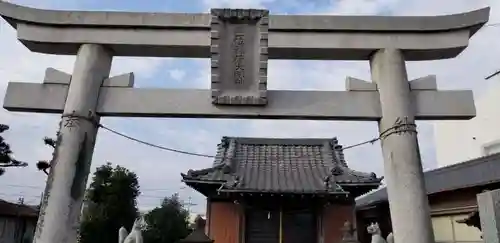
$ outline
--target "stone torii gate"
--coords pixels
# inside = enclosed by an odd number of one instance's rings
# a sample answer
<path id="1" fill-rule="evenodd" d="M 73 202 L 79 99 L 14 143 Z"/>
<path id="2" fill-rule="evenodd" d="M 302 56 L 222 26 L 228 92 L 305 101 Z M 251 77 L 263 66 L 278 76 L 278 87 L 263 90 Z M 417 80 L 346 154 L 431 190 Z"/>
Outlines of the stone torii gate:
<path id="1" fill-rule="evenodd" d="M 489 20 L 489 8 L 454 15 L 422 17 L 270 15 L 267 10 L 214 9 L 207 14 L 102 12 L 62 11 L 33 9 L 0 1 L 0 15 L 17 30 L 18 38 L 30 51 L 62 55 L 77 55 L 73 73 L 67 74 L 48 68 L 43 84 L 9 82 L 4 103 L 6 109 L 12 111 L 53 113 L 63 114 L 55 152 L 35 236 L 36 243 L 60 243 L 75 242 L 80 212 L 100 116 L 136 117 L 180 117 L 205 118 L 349 120 L 377 121 L 382 135 L 382 146 L 395 242 L 413 243 L 434 243 L 414 120 L 447 120 L 469 119 L 476 116 L 472 91 L 437 91 L 435 76 L 429 76 L 408 82 L 404 61 L 418 61 L 454 58 L 468 46 L 469 38 Z M 372 82 L 347 77 L 347 91 L 305 91 L 267 90 L 267 59 L 364 60 L 369 60 L 372 72 Z M 186 90 L 133 88 L 133 73 L 108 78 L 113 56 L 137 56 L 211 58 L 212 82 L 211 90 Z"/>

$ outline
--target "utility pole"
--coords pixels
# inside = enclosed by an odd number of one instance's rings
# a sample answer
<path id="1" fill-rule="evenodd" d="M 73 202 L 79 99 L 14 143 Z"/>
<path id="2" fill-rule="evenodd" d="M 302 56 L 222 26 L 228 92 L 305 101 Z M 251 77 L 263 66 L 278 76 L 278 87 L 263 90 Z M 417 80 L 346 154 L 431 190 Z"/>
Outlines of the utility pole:
<path id="1" fill-rule="evenodd" d="M 22 239 L 23 233 L 23 224 L 21 215 L 19 213 L 21 205 L 25 204 L 24 203 L 24 199 L 22 196 L 18 198 L 18 202 L 16 206 L 16 217 L 15 230 L 14 235 L 15 239 L 19 240 Z"/>
<path id="2" fill-rule="evenodd" d="M 191 213 L 191 206 L 195 206 L 198 204 L 192 203 L 192 197 L 190 192 L 187 193 L 189 193 L 187 202 L 184 202 L 184 199 L 183 201 L 183 205 L 186 206 L 188 212 Z M 189 189 L 189 188 L 185 186 L 181 186 L 180 189 L 183 190 Z"/>
<path id="3" fill-rule="evenodd" d="M 187 207 L 187 210 L 190 214 L 191 212 L 191 206 L 195 206 L 198 204 L 192 203 L 192 197 L 190 196 L 188 196 L 188 202 L 183 204 Z"/>
<path id="4" fill-rule="evenodd" d="M 498 75 L 499 73 L 500 75 L 500 70 L 497 71 L 490 75 L 485 78 L 485 80 L 487 80 L 492 78 Z"/>

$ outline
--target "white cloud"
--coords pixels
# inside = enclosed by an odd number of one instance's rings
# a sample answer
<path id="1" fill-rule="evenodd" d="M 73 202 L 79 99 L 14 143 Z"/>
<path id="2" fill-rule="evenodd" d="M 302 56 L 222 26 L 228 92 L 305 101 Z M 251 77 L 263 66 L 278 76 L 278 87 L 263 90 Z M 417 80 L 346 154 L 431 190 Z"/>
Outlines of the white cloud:
<path id="1" fill-rule="evenodd" d="M 187 73 L 183 70 L 177 69 L 172 69 L 174 70 L 170 70 L 169 73 L 170 77 L 176 81 L 181 81 L 185 78 L 186 74 Z"/>

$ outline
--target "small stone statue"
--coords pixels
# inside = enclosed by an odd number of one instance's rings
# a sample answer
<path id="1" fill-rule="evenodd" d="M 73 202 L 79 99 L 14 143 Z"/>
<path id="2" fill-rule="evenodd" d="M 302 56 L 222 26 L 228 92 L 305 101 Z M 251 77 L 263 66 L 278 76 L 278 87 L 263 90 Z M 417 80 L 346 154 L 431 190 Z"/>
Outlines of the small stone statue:
<path id="1" fill-rule="evenodd" d="M 358 242 L 356 239 L 355 235 L 354 235 L 356 230 L 354 228 L 350 221 L 345 221 L 344 225 L 341 230 L 342 232 L 342 243 L 356 243 Z"/>
<path id="2" fill-rule="evenodd" d="M 382 236 L 382 234 L 379 226 L 377 222 L 373 223 L 371 223 L 367 228 L 367 232 L 372 235 L 371 243 L 394 243 L 393 235 L 392 232 L 388 235 L 387 240 L 387 242 Z"/>
<path id="3" fill-rule="evenodd" d="M 122 226 L 119 230 L 119 239 L 118 243 L 143 243 L 143 241 L 141 229 L 140 219 L 136 219 L 132 227 L 130 234 L 128 234 L 127 230 L 123 227 Z"/>
<path id="4" fill-rule="evenodd" d="M 387 243 L 394 243 L 394 239 L 392 231 L 391 234 L 390 232 L 388 236 L 387 237 L 387 241 L 386 239 Z"/>

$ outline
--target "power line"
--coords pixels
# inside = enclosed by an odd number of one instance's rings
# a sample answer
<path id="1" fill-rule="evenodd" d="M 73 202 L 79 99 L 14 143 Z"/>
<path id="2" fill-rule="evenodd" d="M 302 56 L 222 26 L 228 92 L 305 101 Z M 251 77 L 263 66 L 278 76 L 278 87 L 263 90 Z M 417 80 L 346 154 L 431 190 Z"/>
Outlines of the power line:
<path id="1" fill-rule="evenodd" d="M 5 196 L 12 196 L 16 197 L 20 196 L 27 197 L 32 197 L 39 198 L 42 196 L 40 195 L 31 195 L 23 193 L 13 193 L 15 194 L 9 193 L 0 193 L 0 195 Z"/>
<path id="2" fill-rule="evenodd" d="M 211 155 L 199 153 L 192 152 L 184 150 L 170 148 L 168 147 L 155 144 L 127 135 L 121 132 L 119 132 L 100 123 L 94 117 L 92 113 L 87 116 L 78 115 L 73 112 L 68 114 L 62 114 L 62 119 L 66 118 L 65 124 L 64 126 L 72 127 L 77 123 L 79 119 L 85 120 L 93 124 L 98 127 L 102 128 L 124 138 L 146 145 L 152 147 L 171 152 L 194 156 L 209 158 L 216 158 L 216 155 Z M 339 149 L 336 148 L 334 149 L 342 151 L 364 145 L 369 143 L 373 144 L 377 141 L 394 134 L 399 134 L 407 132 L 416 132 L 416 125 L 412 123 L 408 123 L 407 116 L 402 119 L 397 119 L 393 126 L 380 133 L 379 136 L 373 138 L 359 143 L 343 147 Z M 223 155 L 221 159 L 226 159 Z"/>
<path id="3" fill-rule="evenodd" d="M 0 193 L 1 196 L 9 197 L 11 199 L 3 199 L 5 200 L 13 203 L 17 203 L 19 199 L 19 198 L 23 198 L 24 202 L 23 204 L 28 205 L 30 205 L 39 204 L 41 199 L 41 195 L 36 195 L 16 194 L 12 194 Z M 144 199 L 139 196 L 137 199 L 138 203 L 139 201 L 139 206 L 143 208 L 155 208 L 161 206 L 161 203 L 154 203 L 148 202 L 148 200 L 144 201 Z M 195 203 L 192 202 L 192 198 L 188 198 L 187 200 L 181 200 L 181 203 L 192 213 L 196 213 L 199 211 L 194 211 L 192 210 L 193 206 L 199 206 L 199 204 Z M 157 199 L 163 199 L 166 197 L 159 197 L 158 195 Z"/>
<path id="4" fill-rule="evenodd" d="M 99 128 L 100 127 L 115 134 L 127 139 L 146 145 L 152 147 L 172 152 L 189 155 L 194 156 L 209 158 L 216 158 L 216 156 L 212 155 L 197 153 L 187 151 L 183 150 L 175 149 L 155 144 L 136 138 L 132 137 L 121 132 L 119 132 L 106 126 L 102 124 L 99 124 Z M 348 146 L 343 150 L 363 145 L 367 143 L 372 143 L 379 140 L 375 138 L 358 144 Z"/>
<path id="5" fill-rule="evenodd" d="M 183 154 L 201 157 L 211 158 L 215 158 L 215 156 L 211 155 L 204 154 L 180 150 L 166 147 L 141 140 L 127 135 L 123 133 L 119 132 L 104 125 L 100 124 L 99 125 L 100 127 L 115 134 L 130 140 L 149 146 L 168 151 Z"/>
<path id="6" fill-rule="evenodd" d="M 21 193 L 0 193 L 0 196 L 12 198 L 12 197 L 19 198 L 17 197 L 22 197 L 30 200 L 27 201 L 37 201 L 41 200 L 42 196 L 40 195 L 29 194 Z M 168 195 L 140 195 L 136 198 L 140 201 L 152 201 L 147 199 L 149 199 L 162 200 L 168 197 Z M 181 201 L 184 205 L 190 207 L 199 205 L 197 203 L 193 203 L 193 197 L 189 196 L 187 197 L 181 197 Z"/>
<path id="7" fill-rule="evenodd" d="M 407 121 L 402 121 L 401 119 L 400 123 L 396 123 L 391 127 L 384 131 L 380 133 L 380 135 L 371 139 L 358 143 L 352 145 L 346 146 L 339 150 L 345 150 L 350 149 L 367 144 L 372 144 L 380 140 L 393 134 L 408 132 L 416 132 L 416 125 L 407 123 Z M 136 138 L 130 136 L 123 133 L 110 128 L 102 124 L 98 124 L 98 126 L 117 135 L 136 142 L 149 146 L 168 151 L 178 153 L 195 156 L 210 158 L 216 158 L 216 156 L 212 155 L 191 152 L 183 150 L 175 149 L 155 144 Z M 80 116 L 67 115 L 64 117 L 71 117 L 80 118 L 84 119 L 89 120 L 89 118 Z"/>
<path id="8" fill-rule="evenodd" d="M 500 23 L 492 23 L 484 25 L 484 27 L 491 27 L 500 26 Z"/>
<path id="9" fill-rule="evenodd" d="M 177 188 L 140 188 L 141 192 L 148 191 L 148 192 L 161 191 L 173 191 L 189 189 L 189 187 L 181 186 Z M 5 185 L 0 184 L 0 187 L 6 186 L 9 187 L 29 188 L 32 189 L 43 189 L 46 187 L 42 186 L 29 185 L 13 184 L 3 184 Z"/>
<path id="10" fill-rule="evenodd" d="M 216 158 L 216 156 L 212 155 L 197 153 L 187 151 L 183 150 L 175 149 L 155 144 L 136 138 L 132 137 L 121 132 L 119 132 L 106 126 L 102 124 L 99 124 L 100 127 L 115 134 L 127 139 L 146 145 L 152 147 L 172 152 L 189 155 L 202 157 L 209 158 Z"/>
<path id="11" fill-rule="evenodd" d="M 500 74 L 500 70 L 497 71 L 490 75 L 485 78 L 485 80 L 491 79 L 492 78 L 499 74 Z"/>

